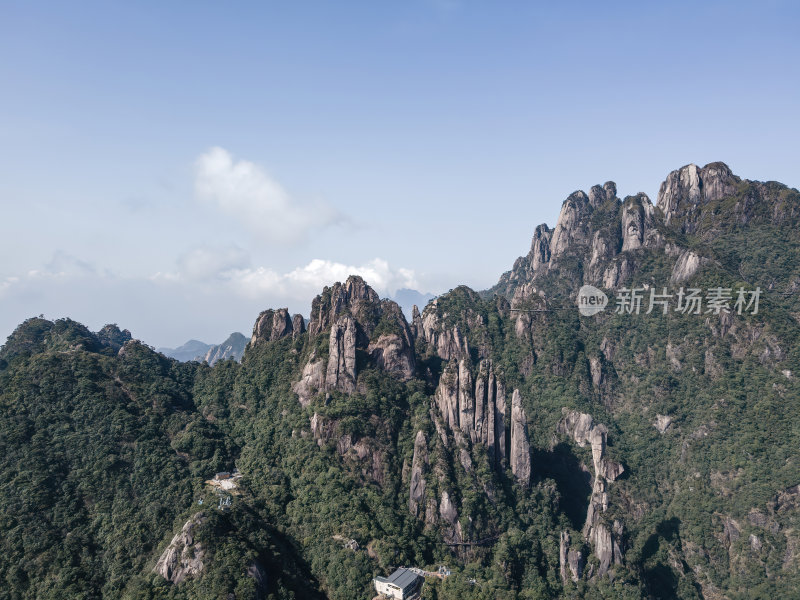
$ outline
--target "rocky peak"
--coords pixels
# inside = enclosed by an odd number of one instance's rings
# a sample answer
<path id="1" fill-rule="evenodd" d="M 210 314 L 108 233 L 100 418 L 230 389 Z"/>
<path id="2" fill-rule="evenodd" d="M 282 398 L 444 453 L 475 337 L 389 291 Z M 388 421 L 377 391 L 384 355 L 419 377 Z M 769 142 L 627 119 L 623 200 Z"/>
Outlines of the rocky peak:
<path id="1" fill-rule="evenodd" d="M 435 401 L 441 415 L 444 425 L 456 434 L 474 444 L 480 443 L 487 447 L 491 467 L 501 468 L 506 457 L 506 404 L 505 387 L 501 377 L 497 375 L 491 361 L 487 359 L 481 361 L 477 374 L 473 375 L 469 359 L 463 357 L 459 360 L 451 360 L 445 366 L 435 393 Z"/>
<path id="2" fill-rule="evenodd" d="M 263 311 L 256 320 L 250 342 L 253 346 L 258 343 L 278 340 L 288 336 L 298 337 L 305 329 L 304 322 L 301 315 L 296 315 L 292 319 L 287 308 L 282 308 L 276 310 L 270 309 Z"/>
<path id="3" fill-rule="evenodd" d="M 96 335 L 101 344 L 111 348 L 115 351 L 118 351 L 124 344 L 132 339 L 132 336 L 130 331 L 126 329 L 122 330 L 115 324 L 106 324 Z"/>
<path id="4" fill-rule="evenodd" d="M 567 198 L 562 205 L 557 224 L 553 232 L 550 247 L 552 256 L 556 257 L 564 253 L 573 243 L 589 243 L 589 228 L 585 218 L 592 212 L 593 208 L 586 193 L 582 191 L 576 191 Z"/>
<path id="5" fill-rule="evenodd" d="M 644 246 L 653 247 L 660 245 L 662 240 L 659 232 L 656 228 L 653 205 L 646 194 L 641 193 L 634 196 L 627 197 L 623 203 L 621 220 L 622 242 L 622 251 L 634 250 Z"/>
<path id="6" fill-rule="evenodd" d="M 590 205 L 595 209 L 605 202 L 616 198 L 617 190 L 616 184 L 612 181 L 608 181 L 602 186 L 598 185 L 592 186 L 588 195 Z"/>
<path id="7" fill-rule="evenodd" d="M 550 261 L 551 256 L 550 243 L 553 232 L 546 224 L 542 224 L 536 227 L 532 241 L 530 255 L 530 267 L 534 272 Z"/>
<path id="8" fill-rule="evenodd" d="M 301 314 L 295 314 L 292 319 L 292 325 L 293 337 L 296 338 L 303 334 L 306 330 L 305 321 Z"/>
<path id="9" fill-rule="evenodd" d="M 416 368 L 412 332 L 398 304 L 390 300 L 380 300 L 377 294 L 360 276 L 350 276 L 344 284 L 338 282 L 331 287 L 326 287 L 321 294 L 314 299 L 308 329 L 309 337 L 313 338 L 330 328 L 328 339 L 328 358 L 318 358 L 316 350 L 312 352 L 304 369 L 302 379 L 292 387 L 304 405 L 308 403 L 313 395 L 321 391 L 338 390 L 348 394 L 355 392 L 357 379 L 356 353 L 358 349 L 365 350 L 377 367 L 403 380 L 413 378 Z"/>
<path id="10" fill-rule="evenodd" d="M 188 521 L 184 524 L 180 532 L 176 534 L 161 555 L 153 571 L 174 584 L 182 582 L 187 578 L 199 575 L 203 570 L 206 551 L 202 544 L 195 539 L 196 529 L 206 521 L 208 516 L 203 512 L 198 512 Z"/>
<path id="11" fill-rule="evenodd" d="M 518 482 L 524 486 L 529 485 L 531 474 L 531 465 L 530 446 L 528 438 L 527 418 L 523 407 L 519 390 L 515 389 L 512 395 L 511 426 L 510 434 L 511 438 L 511 445 L 509 458 L 511 469 Z"/>
<path id="12" fill-rule="evenodd" d="M 428 304 L 421 315 L 417 312 L 413 319 L 412 326 L 415 337 L 420 338 L 426 342 L 430 350 L 444 360 L 455 360 L 463 356 L 469 356 L 469 345 L 459 326 L 455 325 L 450 326 L 446 325 L 447 314 L 441 314 L 439 303 L 437 299 Z"/>
<path id="13" fill-rule="evenodd" d="M 678 226 L 683 232 L 692 233 L 696 230 L 699 213 L 705 204 L 719 200 L 734 193 L 741 179 L 734 175 L 728 166 L 721 162 L 713 162 L 700 169 L 692 163 L 670 173 L 660 187 L 656 206 L 662 211 L 666 224 Z"/>
<path id="14" fill-rule="evenodd" d="M 341 314 L 351 314 L 369 333 L 376 322 L 375 310 L 381 303 L 379 296 L 360 276 L 352 275 L 343 283 L 337 282 L 331 287 L 325 287 L 322 293 L 313 300 L 308 328 L 308 332 L 312 337 L 324 331 L 334 323 Z"/>

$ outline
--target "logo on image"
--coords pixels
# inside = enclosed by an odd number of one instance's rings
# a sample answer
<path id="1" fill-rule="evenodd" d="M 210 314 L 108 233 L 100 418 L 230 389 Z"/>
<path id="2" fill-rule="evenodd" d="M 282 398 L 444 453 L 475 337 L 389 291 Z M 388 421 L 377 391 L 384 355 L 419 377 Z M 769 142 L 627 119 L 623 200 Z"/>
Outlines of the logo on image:
<path id="1" fill-rule="evenodd" d="M 608 298 L 603 291 L 590 285 L 585 285 L 580 288 L 577 297 L 577 303 L 580 314 L 584 316 L 592 316 L 604 310 L 608 303 Z"/>

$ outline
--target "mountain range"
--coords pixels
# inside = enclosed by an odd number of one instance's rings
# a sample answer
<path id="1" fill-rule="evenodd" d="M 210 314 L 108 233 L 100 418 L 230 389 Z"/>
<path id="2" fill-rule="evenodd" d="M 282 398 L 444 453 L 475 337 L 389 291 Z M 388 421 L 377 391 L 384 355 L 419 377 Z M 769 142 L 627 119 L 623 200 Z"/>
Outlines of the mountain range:
<path id="1" fill-rule="evenodd" d="M 406 315 L 396 301 L 383 299 L 357 275 L 323 289 L 312 302 L 309 320 L 279 307 L 259 314 L 240 361 L 184 362 L 166 357 L 111 324 L 95 334 L 72 320 L 29 319 L 19 326 L 0 350 L 0 575 L 9 598 L 373 598 L 372 578 L 406 565 L 431 571 L 447 564 L 450 576 L 426 578 L 421 598 L 737 598 L 792 597 L 800 584 L 800 299 L 800 192 L 783 184 L 740 179 L 723 163 L 684 166 L 666 175 L 654 204 L 644 193 L 620 199 L 613 181 L 574 193 L 564 200 L 556 226 L 535 226 L 530 249 L 487 291 L 458 287 Z M 586 314 L 587 298 L 606 299 Z"/>

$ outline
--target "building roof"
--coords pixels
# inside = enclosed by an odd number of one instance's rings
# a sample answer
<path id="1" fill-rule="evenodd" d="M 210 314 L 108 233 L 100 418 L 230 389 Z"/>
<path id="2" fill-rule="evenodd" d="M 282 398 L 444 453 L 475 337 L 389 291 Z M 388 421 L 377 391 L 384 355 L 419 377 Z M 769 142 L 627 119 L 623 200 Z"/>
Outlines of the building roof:
<path id="1" fill-rule="evenodd" d="M 381 581 L 390 583 L 402 589 L 406 589 L 410 585 L 416 583 L 418 576 L 416 573 L 404 568 L 399 568 L 387 578 L 378 577 L 377 579 Z"/>

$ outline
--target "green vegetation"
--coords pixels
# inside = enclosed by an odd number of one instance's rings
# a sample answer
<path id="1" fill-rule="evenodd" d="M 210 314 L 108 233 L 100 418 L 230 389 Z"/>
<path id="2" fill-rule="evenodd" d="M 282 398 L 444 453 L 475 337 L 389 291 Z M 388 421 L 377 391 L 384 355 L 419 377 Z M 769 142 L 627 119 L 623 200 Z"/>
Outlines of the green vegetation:
<path id="1" fill-rule="evenodd" d="M 685 286 L 763 288 L 758 315 L 616 315 L 612 306 L 604 314 L 586 319 L 573 310 L 527 313 L 512 312 L 508 299 L 457 287 L 433 305 L 441 330 L 457 327 L 469 344 L 473 372 L 486 357 L 508 390 L 521 390 L 532 449 L 533 480 L 528 488 L 518 486 L 506 465 L 495 469 L 483 444 L 459 444 L 452 432 L 436 428 L 432 398 L 445 364 L 419 336 L 415 341 L 417 377 L 401 382 L 379 369 L 362 346 L 357 349 L 358 383 L 355 394 L 324 390 L 303 407 L 292 390 L 309 358 L 327 359 L 329 331 L 252 345 L 240 364 L 229 359 L 213 366 L 171 361 L 112 325 L 95 334 L 71 320 L 28 319 L 0 350 L 0 597 L 15 599 L 106 598 L 187 600 L 197 598 L 372 598 L 372 578 L 401 566 L 449 566 L 454 574 L 445 580 L 429 578 L 422 591 L 424 599 L 791 597 L 800 586 L 800 448 L 800 332 L 796 286 L 800 278 L 800 242 L 797 225 L 798 192 L 765 184 L 777 200 L 769 206 L 751 202 L 755 189 L 745 181 L 735 195 L 709 207 L 691 234 L 664 228 L 664 241 L 689 247 L 709 259 Z M 555 433 L 564 408 L 585 412 L 608 427 L 608 456 L 626 468 L 622 477 L 608 486 L 608 508 L 602 518 L 625 525 L 617 538 L 626 557 L 603 577 L 594 576 L 600 564 L 581 535 L 591 495 L 592 450 Z M 153 571 L 158 558 L 184 524 L 202 510 L 208 517 L 194 533 L 205 551 L 202 574 L 174 585 Z M 537 296 L 514 308 L 562 308 L 583 280 L 586 260 L 576 252 L 563 257 L 559 269 L 535 280 L 548 299 Z M 643 248 L 625 255 L 634 273 L 628 285 L 664 285 L 670 278 L 676 256 Z M 409 508 L 410 475 L 417 431 L 427 439 L 426 498 L 436 500 L 413 516 Z M 566 531 L 587 560 L 584 578 L 562 582 L 559 560 L 560 533 Z M 216 493 L 204 482 L 217 472 L 237 468 L 243 473 L 229 510 L 218 510 Z M 370 319 L 373 337 L 407 331 L 397 313 L 366 304 L 358 317 Z M 608 200 L 593 213 L 591 227 L 618 245 L 621 204 Z M 457 521 L 443 522 L 438 501 L 446 491 L 457 511 Z M 334 293 L 327 287 L 312 309 L 318 315 Z M 470 546 L 447 545 L 453 528 Z M 654 426 L 659 415 L 672 421 L 663 433 Z M 743 209 L 752 220 L 745 228 L 740 222 Z"/>

